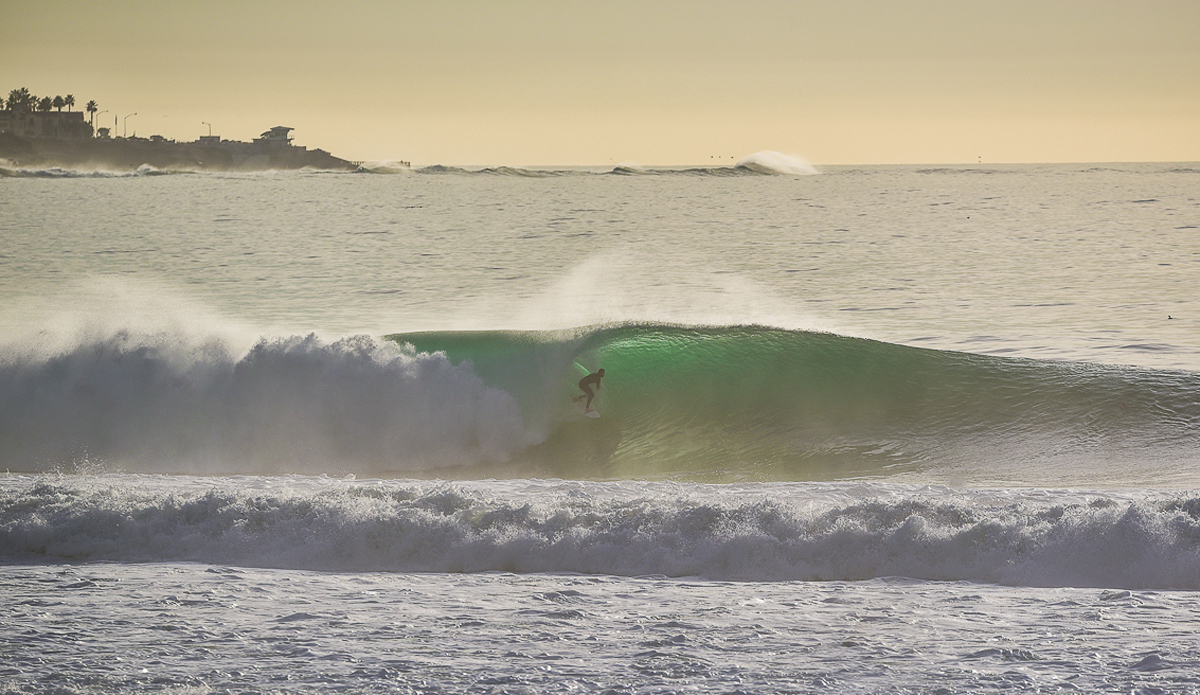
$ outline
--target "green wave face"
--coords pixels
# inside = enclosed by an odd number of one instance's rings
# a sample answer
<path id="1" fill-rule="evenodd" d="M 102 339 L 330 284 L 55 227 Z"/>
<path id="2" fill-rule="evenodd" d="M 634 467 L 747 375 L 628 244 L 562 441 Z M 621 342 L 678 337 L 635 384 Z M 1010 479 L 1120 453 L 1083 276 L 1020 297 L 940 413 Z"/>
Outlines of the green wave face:
<path id="1" fill-rule="evenodd" d="M 1170 461 L 1196 446 L 1200 414 L 1190 393 L 1200 392 L 1197 374 L 1150 372 L 1101 366 L 1008 359 L 921 349 L 835 335 L 750 326 L 707 327 L 625 324 L 563 332 L 493 332 L 429 333 L 388 336 L 424 352 L 443 351 L 453 362 L 471 361 L 481 379 L 516 396 L 529 425 L 541 441 L 510 463 L 518 474 L 580 478 L 675 477 L 696 480 L 813 480 L 904 475 L 933 469 L 974 471 L 989 466 L 1081 465 L 1092 456 L 1111 461 L 1152 446 Z M 580 418 L 579 405 L 571 402 L 579 378 L 601 366 L 607 371 L 595 403 L 601 419 Z"/>

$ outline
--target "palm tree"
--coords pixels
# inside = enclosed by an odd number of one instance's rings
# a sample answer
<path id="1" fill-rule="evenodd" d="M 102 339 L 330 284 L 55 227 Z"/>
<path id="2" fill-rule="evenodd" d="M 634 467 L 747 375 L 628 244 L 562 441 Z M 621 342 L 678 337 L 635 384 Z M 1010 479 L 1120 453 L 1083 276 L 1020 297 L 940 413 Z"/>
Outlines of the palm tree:
<path id="1" fill-rule="evenodd" d="M 91 100 L 86 104 L 85 109 L 89 114 L 89 123 L 94 124 L 94 118 L 95 114 L 99 111 L 97 102 L 95 100 Z"/>
<path id="2" fill-rule="evenodd" d="M 64 103 L 68 108 L 69 113 L 76 102 L 75 98 L 72 94 L 68 94 L 64 99 Z"/>
<path id="3" fill-rule="evenodd" d="M 52 101 L 52 106 L 60 112 L 65 104 L 65 102 L 62 96 L 55 96 Z"/>
<path id="4" fill-rule="evenodd" d="M 37 103 L 37 111 L 48 112 L 53 106 L 53 99 L 50 97 L 42 97 Z"/>
<path id="5" fill-rule="evenodd" d="M 15 111 L 25 111 L 32 110 L 36 104 L 36 98 L 29 92 L 28 88 L 19 88 L 11 91 L 8 98 L 8 109 Z"/>

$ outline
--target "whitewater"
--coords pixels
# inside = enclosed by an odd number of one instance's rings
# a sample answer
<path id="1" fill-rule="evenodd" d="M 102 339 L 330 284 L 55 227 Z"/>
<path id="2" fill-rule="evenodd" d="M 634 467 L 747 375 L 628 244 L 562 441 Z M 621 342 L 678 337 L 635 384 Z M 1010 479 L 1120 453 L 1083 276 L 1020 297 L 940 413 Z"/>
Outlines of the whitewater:
<path id="1" fill-rule="evenodd" d="M 26 170 L 0 164 L 0 585 L 0 692 L 761 693 L 1200 692 L 1200 312 L 1193 285 L 1200 265 L 1200 166 L 1189 164 L 813 167 L 795 157 L 763 151 L 728 167 L 544 169 L 366 166 L 357 173 Z M 594 421 L 570 402 L 580 377 L 604 367 Z"/>

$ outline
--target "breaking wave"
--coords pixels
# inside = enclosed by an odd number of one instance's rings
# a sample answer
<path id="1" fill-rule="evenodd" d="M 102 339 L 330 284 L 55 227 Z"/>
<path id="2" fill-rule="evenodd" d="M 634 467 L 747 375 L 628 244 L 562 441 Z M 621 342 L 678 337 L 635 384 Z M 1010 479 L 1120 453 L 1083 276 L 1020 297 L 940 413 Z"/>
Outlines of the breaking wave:
<path id="1" fill-rule="evenodd" d="M 759 173 L 777 175 L 810 175 L 819 174 L 818 170 L 806 161 L 796 156 L 773 151 L 762 151 L 747 156 L 738 161 L 736 166 Z"/>
<path id="2" fill-rule="evenodd" d="M 171 169 L 160 169 L 147 164 L 142 165 L 131 171 L 119 171 L 90 168 L 76 168 L 55 166 L 35 167 L 25 167 L 0 160 L 0 178 L 34 178 L 57 179 L 80 178 L 127 178 L 161 176 L 181 174 L 193 174 L 197 172 Z"/>
<path id="3" fill-rule="evenodd" d="M 360 336 L 328 343 L 313 335 L 263 340 L 241 356 L 220 340 L 200 340 L 174 333 L 145 334 L 122 331 L 49 352 L 13 351 L 0 362 L 0 436 L 3 465 L 16 470 L 50 470 L 100 464 L 117 469 L 174 473 L 251 472 L 311 472 L 445 467 L 505 459 L 529 442 L 514 398 L 485 384 L 466 366 L 453 365 L 442 354 L 417 354 L 397 344 Z"/>
<path id="4" fill-rule="evenodd" d="M 197 473 L 341 473 L 478 478 L 678 479 L 704 481 L 792 481 L 867 478 L 988 484 L 1176 486 L 1186 484 L 1200 453 L 1200 374 L 1012 359 L 913 348 L 844 336 L 752 326 L 691 327 L 653 324 L 616 324 L 565 331 L 446 332 L 350 337 L 329 343 L 313 335 L 265 339 L 242 353 L 222 341 L 167 333 L 117 332 L 54 348 L 6 348 L 0 362 L 0 465 L 19 471 L 73 470 L 83 464 L 130 472 Z M 607 374 L 596 402 L 601 419 L 582 418 L 571 400 L 580 377 L 603 366 Z"/>
<path id="5" fill-rule="evenodd" d="M 562 572 L 635 576 L 654 574 L 728 580 L 856 580 L 892 576 L 932 580 L 961 580 L 1024 586 L 1079 586 L 1200 590 L 1200 498 L 1142 492 L 1131 496 L 1027 491 L 958 491 L 887 484 L 827 485 L 766 484 L 740 487 L 671 484 L 521 483 L 484 485 L 296 478 L 159 478 L 143 476 L 70 476 L 54 478 L 0 478 L 0 555 L 7 562 L 192 562 L 223 565 L 345 571 L 456 572 Z"/>

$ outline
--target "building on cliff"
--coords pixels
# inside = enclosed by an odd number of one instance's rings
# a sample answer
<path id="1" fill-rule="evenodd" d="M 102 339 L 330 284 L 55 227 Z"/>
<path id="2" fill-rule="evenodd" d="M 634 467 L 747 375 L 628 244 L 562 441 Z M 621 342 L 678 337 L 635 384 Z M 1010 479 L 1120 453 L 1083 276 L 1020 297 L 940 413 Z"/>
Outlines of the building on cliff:
<path id="1" fill-rule="evenodd" d="M 143 165 L 164 169 L 211 171 L 248 171 L 308 168 L 334 170 L 355 170 L 359 164 L 340 159 L 323 150 L 294 145 L 290 137 L 291 127 L 275 126 L 250 142 L 223 140 L 218 136 L 203 136 L 193 142 L 176 142 L 159 136 L 122 138 L 92 137 L 92 128 L 79 113 L 17 112 L 0 111 L 0 158 L 9 166 L 33 167 L 42 166 L 87 167 L 118 170 L 133 170 Z"/>
<path id="2" fill-rule="evenodd" d="M 291 127 L 275 126 L 250 142 L 223 140 L 218 136 L 202 136 L 192 144 L 228 159 L 228 167 L 238 169 L 294 168 L 306 166 L 344 168 L 351 164 L 334 157 L 324 150 L 316 149 L 310 151 L 307 147 L 294 145 L 290 136 Z"/>
<path id="3" fill-rule="evenodd" d="M 50 138 L 66 140 L 79 140 L 88 139 L 93 136 L 93 127 L 84 119 L 84 112 L 39 111 L 9 110 L 0 110 L 0 132 L 8 132 L 23 138 Z"/>

